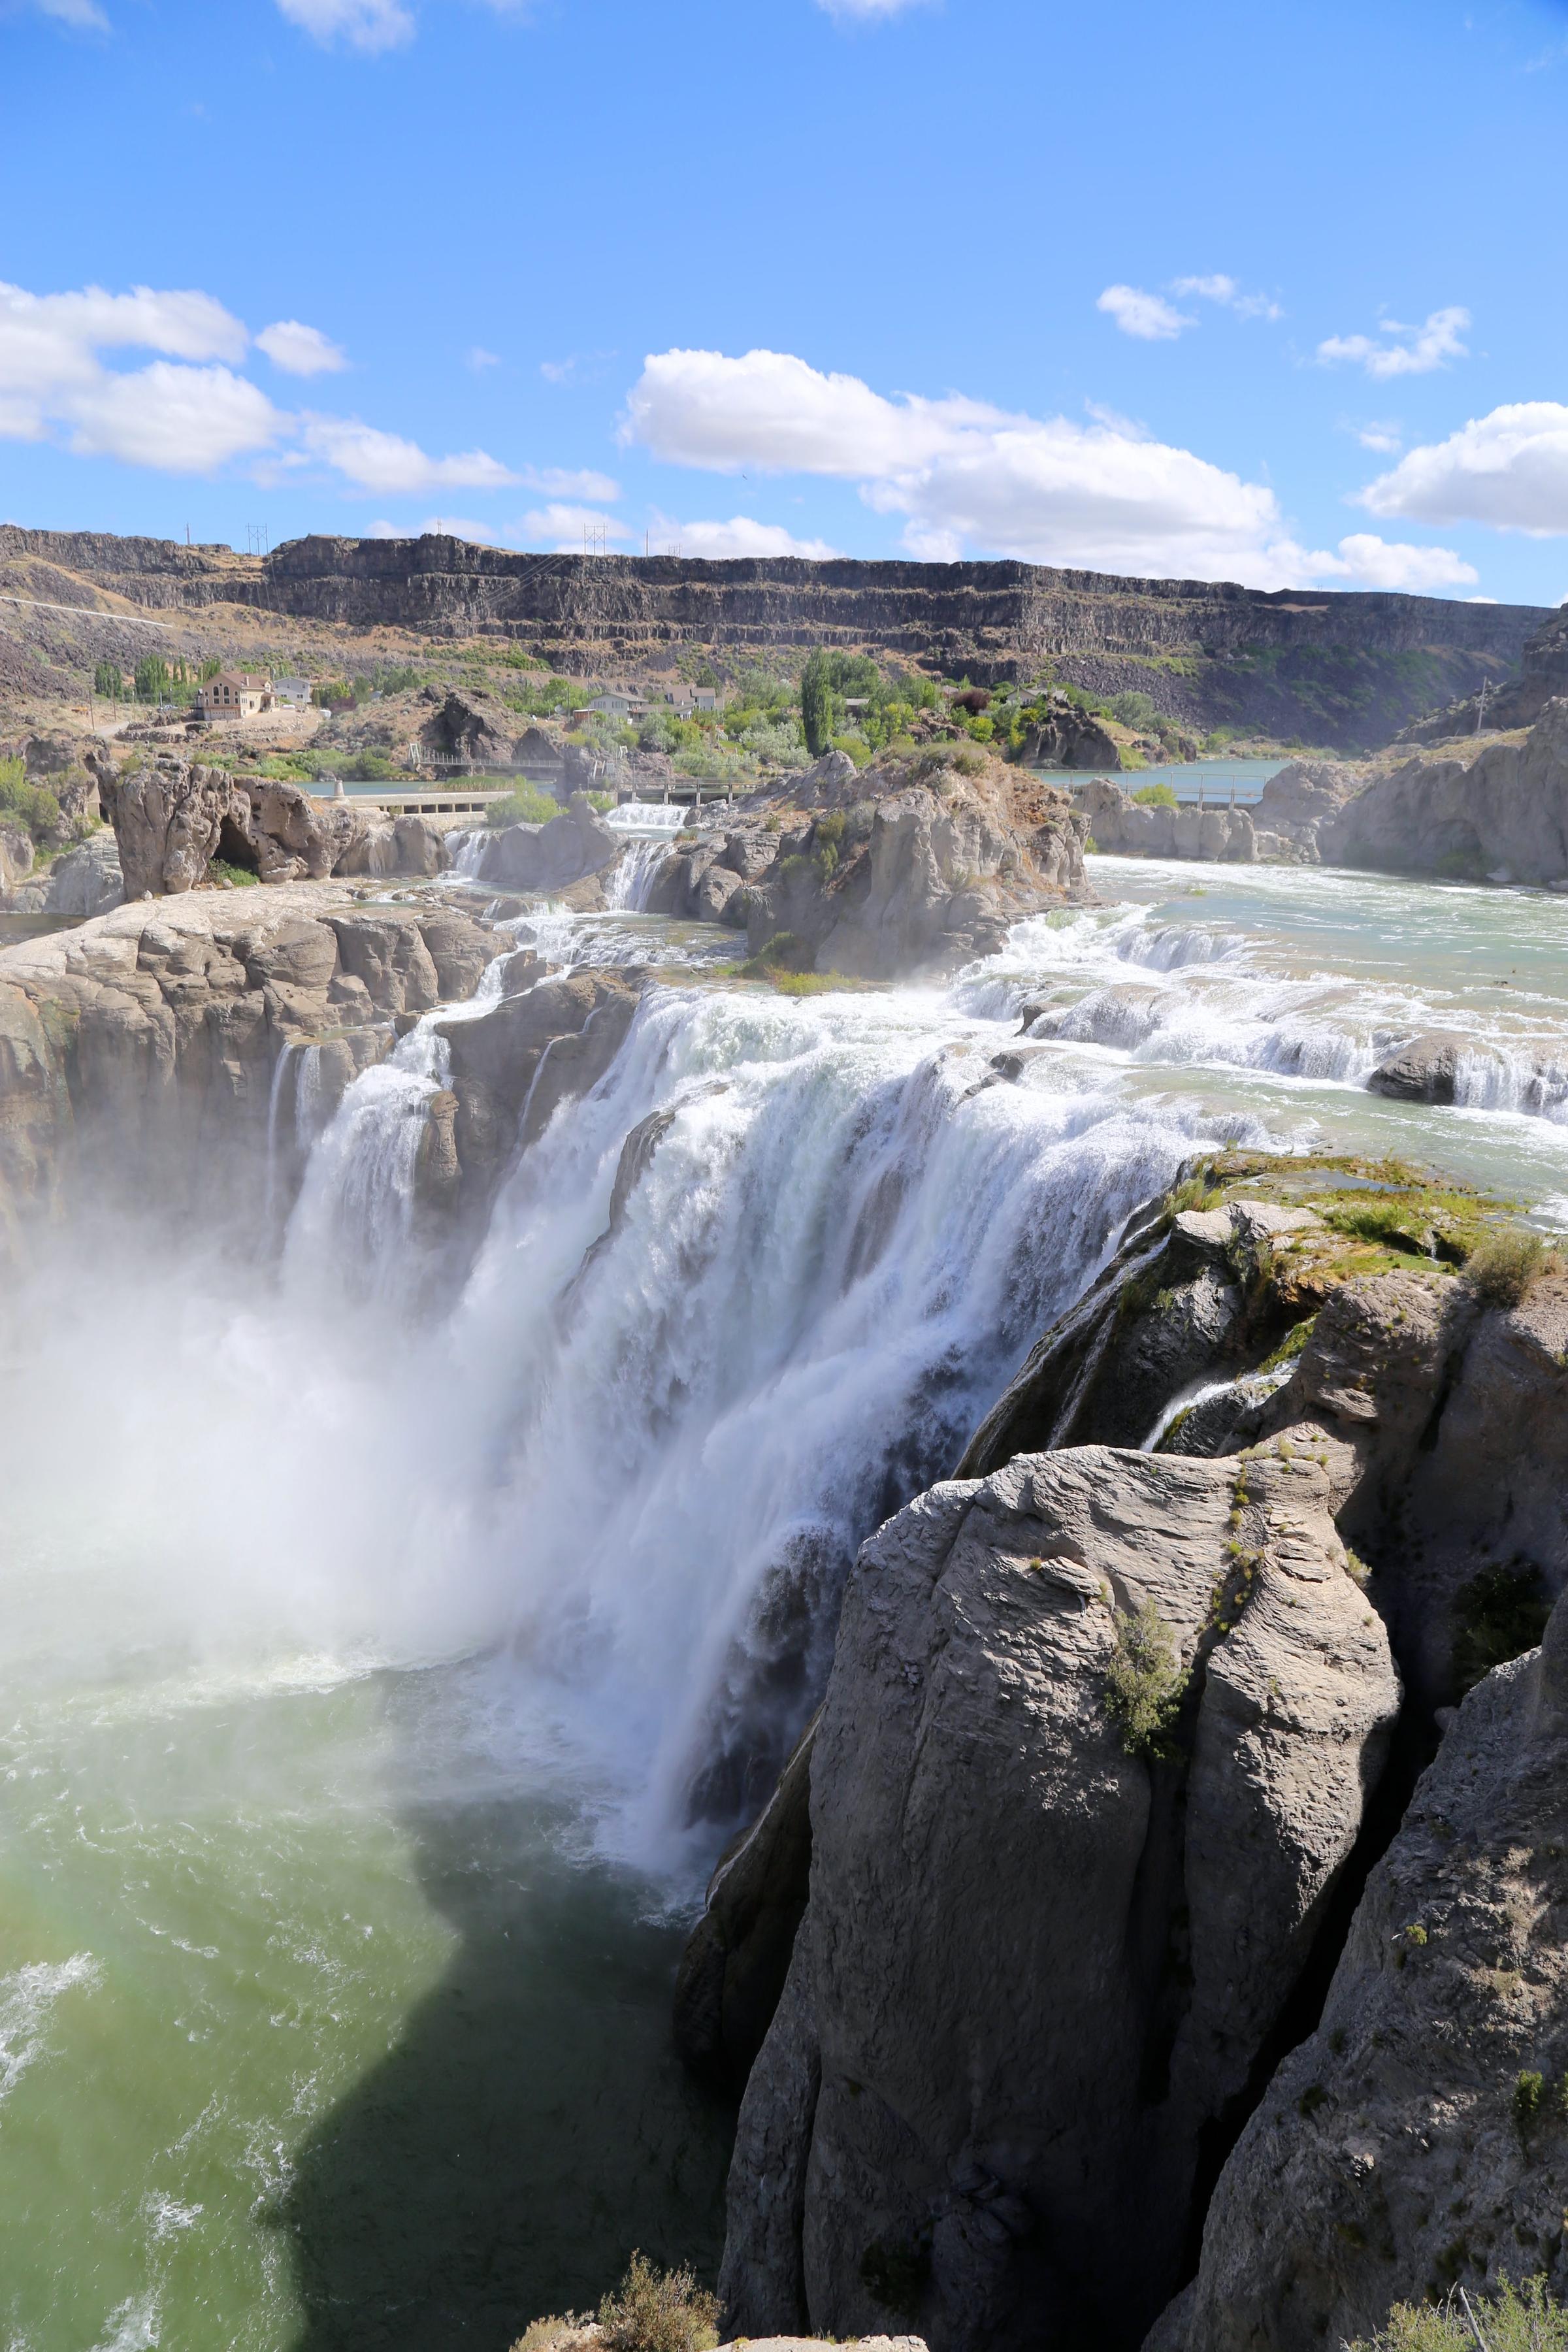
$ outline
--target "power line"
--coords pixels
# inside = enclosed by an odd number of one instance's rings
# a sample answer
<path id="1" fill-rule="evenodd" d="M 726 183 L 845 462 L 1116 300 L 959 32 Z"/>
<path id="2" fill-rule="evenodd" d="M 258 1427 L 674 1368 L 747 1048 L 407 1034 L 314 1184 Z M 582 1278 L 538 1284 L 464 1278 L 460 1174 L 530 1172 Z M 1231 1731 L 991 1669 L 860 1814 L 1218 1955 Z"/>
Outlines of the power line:
<path id="1" fill-rule="evenodd" d="M 0 602 L 25 607 L 68 614 L 76 619 L 90 619 L 110 624 L 145 627 L 166 631 L 172 625 L 166 622 L 143 620 L 139 617 L 89 608 L 47 603 L 0 593 Z M 179 611 L 189 608 L 171 608 Z"/>

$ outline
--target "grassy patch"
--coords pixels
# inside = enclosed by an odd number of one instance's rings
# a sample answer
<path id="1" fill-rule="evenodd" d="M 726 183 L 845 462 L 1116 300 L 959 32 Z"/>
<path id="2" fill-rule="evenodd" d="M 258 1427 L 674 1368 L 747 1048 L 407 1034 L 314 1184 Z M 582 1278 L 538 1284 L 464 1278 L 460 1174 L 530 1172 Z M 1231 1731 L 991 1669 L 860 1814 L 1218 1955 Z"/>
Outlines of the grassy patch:
<path id="1" fill-rule="evenodd" d="M 1543 2274 L 1527 2280 L 1521 2291 L 1507 2281 L 1497 2296 L 1469 2295 L 1468 2313 L 1458 2288 L 1441 2299 L 1421 2305 L 1399 2304 L 1391 2310 L 1385 2326 L 1371 2339 L 1359 2339 L 1349 2352 L 1476 2352 L 1477 2332 L 1490 2352 L 1568 2352 L 1568 2312 L 1550 2296 Z"/>
<path id="2" fill-rule="evenodd" d="M 259 886 L 260 877 L 257 870 L 220 858 L 213 858 L 208 861 L 207 878 L 216 885 L 231 884 L 236 887 Z"/>

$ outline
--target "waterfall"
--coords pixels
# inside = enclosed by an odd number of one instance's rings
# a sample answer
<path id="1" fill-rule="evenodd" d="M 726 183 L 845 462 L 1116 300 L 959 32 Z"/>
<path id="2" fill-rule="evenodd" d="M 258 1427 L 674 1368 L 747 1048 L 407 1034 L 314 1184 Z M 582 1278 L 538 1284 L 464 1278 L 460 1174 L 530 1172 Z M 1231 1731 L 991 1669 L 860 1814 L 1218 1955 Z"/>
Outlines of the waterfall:
<path id="1" fill-rule="evenodd" d="M 641 913 L 654 880 L 670 852 L 668 839 L 637 840 L 630 844 L 605 881 L 605 902 L 614 910 Z"/>
<path id="2" fill-rule="evenodd" d="M 448 1408 L 446 1476 L 461 1492 L 504 1609 L 497 1627 L 562 1740 L 619 1784 L 625 1801 L 606 1832 L 643 1855 L 675 1848 L 692 1820 L 732 1821 L 754 1805 L 820 1692 L 844 1577 L 858 1543 L 908 1496 L 943 1474 L 1044 1322 L 1081 1289 L 1131 1208 L 1169 1179 L 1206 1124 L 1196 1108 L 1131 1108 L 1115 1089 L 1064 1064 L 1056 1085 L 997 1084 L 975 1024 L 917 992 L 795 1002 L 755 992 L 652 987 L 612 1068 L 586 1099 L 565 1105 L 504 1184 L 467 1287 L 426 1339 Z M 287 1272 L 314 1287 L 351 1275 L 361 1294 L 394 1297 L 412 1237 L 414 1174 L 424 1104 L 442 1076 L 425 1025 L 353 1087 L 314 1153 L 288 1239 Z M 612 1227 L 610 1194 L 630 1138 L 640 1173 Z"/>

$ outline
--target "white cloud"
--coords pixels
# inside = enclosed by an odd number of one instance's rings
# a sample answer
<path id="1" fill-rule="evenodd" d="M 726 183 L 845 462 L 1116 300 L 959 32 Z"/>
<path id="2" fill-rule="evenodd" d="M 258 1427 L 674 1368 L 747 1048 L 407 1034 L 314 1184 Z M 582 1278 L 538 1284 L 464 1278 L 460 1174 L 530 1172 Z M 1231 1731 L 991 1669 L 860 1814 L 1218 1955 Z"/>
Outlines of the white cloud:
<path id="1" fill-rule="evenodd" d="M 1380 454 L 1390 455 L 1398 453 L 1403 442 L 1403 428 L 1397 420 L 1372 420 L 1363 425 L 1350 427 L 1362 446 Z"/>
<path id="2" fill-rule="evenodd" d="M 582 552 L 584 530 L 591 533 L 602 530 L 609 541 L 627 541 L 631 533 L 616 519 L 593 509 L 574 503 L 552 502 L 543 508 L 529 511 L 508 535 L 532 545 L 549 540 L 556 552 Z"/>
<path id="3" fill-rule="evenodd" d="M 1503 405 L 1465 425 L 1441 443 L 1412 448 L 1394 468 L 1370 483 L 1358 500 L 1373 513 L 1444 524 L 1469 520 L 1542 537 L 1568 530 L 1568 404 L 1540 401 Z"/>
<path id="4" fill-rule="evenodd" d="M 466 357 L 466 363 L 472 372 L 480 373 L 502 363 L 499 356 L 479 344 L 469 348 Z"/>
<path id="5" fill-rule="evenodd" d="M 404 44 L 413 37 L 416 24 L 412 13 L 397 0 L 276 0 L 283 16 L 325 46 L 341 39 L 364 53 L 374 54 Z"/>
<path id="6" fill-rule="evenodd" d="M 1402 325 L 1394 320 L 1383 320 L 1379 330 L 1382 341 L 1362 334 L 1328 338 L 1318 345 L 1317 358 L 1323 365 L 1346 362 L 1363 365 L 1369 375 L 1380 380 L 1432 372 L 1454 359 L 1468 356 L 1461 336 L 1470 324 L 1470 314 L 1464 308 L 1454 306 L 1433 311 L 1422 326 Z"/>
<path id="7" fill-rule="evenodd" d="M 1173 281 L 1172 290 L 1180 296 L 1204 299 L 1232 310 L 1240 317 L 1279 320 L 1284 314 L 1279 305 L 1264 295 L 1244 293 L 1237 281 L 1226 274 L 1217 274 L 1182 278 Z"/>
<path id="8" fill-rule="evenodd" d="M 1337 558 L 1320 557 L 1317 561 L 1320 577 L 1348 580 L 1363 588 L 1424 593 L 1448 586 L 1474 584 L 1479 574 L 1453 550 L 1385 541 L 1373 534 L 1359 533 L 1340 540 Z"/>
<path id="9" fill-rule="evenodd" d="M 817 0 L 817 4 L 828 14 L 842 21 L 868 23 L 887 21 L 917 5 L 922 5 L 922 0 Z"/>
<path id="10" fill-rule="evenodd" d="M 1191 317 L 1179 311 L 1159 296 L 1121 283 L 1108 287 L 1098 298 L 1096 308 L 1111 317 L 1123 333 L 1142 340 L 1173 340 L 1196 321 Z"/>
<path id="11" fill-rule="evenodd" d="M 657 513 L 653 520 L 653 539 L 679 548 L 684 555 L 705 560 L 793 557 L 821 561 L 831 560 L 842 552 L 824 541 L 797 539 L 782 526 L 766 524 L 741 515 L 727 520 L 677 521 Z"/>
<path id="12" fill-rule="evenodd" d="M 554 498 L 591 501 L 603 504 L 614 503 L 621 495 L 619 485 L 611 478 L 596 471 L 525 467 L 519 478 L 529 487 Z"/>
<path id="13" fill-rule="evenodd" d="M 134 373 L 103 375 L 98 383 L 79 394 L 72 403 L 70 446 L 79 455 L 102 456 L 175 473 L 205 473 L 235 457 L 268 447 L 285 429 L 286 421 L 258 388 L 222 366 L 197 368 L 160 361 Z"/>
<path id="14" fill-rule="evenodd" d="M 104 32 L 110 29 L 109 18 L 94 0 L 34 0 L 40 13 L 74 29 Z"/>
<path id="15" fill-rule="evenodd" d="M 258 346 L 275 365 L 286 372 L 302 377 L 342 371 L 350 365 L 345 352 L 320 331 L 292 319 L 268 325 L 255 338 Z"/>
<path id="16" fill-rule="evenodd" d="M 441 487 L 494 488 L 514 484 L 519 478 L 481 450 L 434 459 L 413 442 L 354 420 L 314 415 L 302 419 L 302 439 L 307 451 L 329 463 L 363 490 L 394 495 L 414 495 Z"/>
<path id="17" fill-rule="evenodd" d="M 1261 586 L 1286 586 L 1316 576 L 1314 561 L 1288 537 L 1273 490 L 1116 424 L 1016 415 L 961 396 L 886 398 L 853 376 L 823 374 L 795 356 L 757 350 L 735 360 L 716 352 L 674 351 L 650 356 L 628 397 L 620 434 L 666 460 L 721 473 L 793 470 L 858 481 L 868 504 L 906 517 L 905 545 L 931 560 L 952 560 L 970 546 L 1036 562 L 1134 573 L 1233 579 Z"/>
<path id="18" fill-rule="evenodd" d="M 248 340 L 243 324 L 211 297 L 193 290 L 159 291 L 143 287 L 120 296 L 91 287 L 74 293 L 37 297 L 15 286 L 0 285 L 0 436 L 33 442 L 61 432 L 80 455 L 105 455 L 177 472 L 202 472 L 237 455 L 266 449 L 278 438 L 286 423 L 263 394 L 225 364 L 194 365 L 175 362 L 233 362 L 242 357 Z M 164 355 L 141 370 L 113 374 L 102 364 L 100 351 L 138 346 Z"/>

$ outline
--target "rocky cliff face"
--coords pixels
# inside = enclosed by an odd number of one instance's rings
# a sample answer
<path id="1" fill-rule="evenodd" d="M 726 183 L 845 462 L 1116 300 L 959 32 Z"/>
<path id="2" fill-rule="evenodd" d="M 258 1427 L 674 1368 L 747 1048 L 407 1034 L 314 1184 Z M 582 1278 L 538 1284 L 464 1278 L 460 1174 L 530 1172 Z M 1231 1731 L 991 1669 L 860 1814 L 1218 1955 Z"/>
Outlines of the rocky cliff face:
<path id="1" fill-rule="evenodd" d="M 309 1138 L 296 1133 L 297 1089 L 277 1086 L 284 1055 L 310 1052 L 312 1116 L 319 1126 L 359 1072 L 384 1058 L 423 1013 L 469 998 L 507 938 L 439 900 L 367 906 L 345 886 L 301 884 L 241 893 L 202 892 L 129 904 L 74 929 L 0 950 L 0 1262 L 28 1250 L 38 1223 L 82 1192 L 100 1209 L 132 1204 L 246 1231 L 290 1206 Z M 416 1172 L 416 1202 L 455 1243 L 479 1224 L 496 1181 L 563 1099 L 601 1076 L 631 1022 L 637 987 L 612 972 L 553 979 L 534 957 L 513 958 L 494 1009 L 447 1029 L 451 1082 L 427 1102 Z"/>
<path id="2" fill-rule="evenodd" d="M 939 1487 L 900 1514 L 862 1552 L 847 1596 L 812 1765 L 810 1896 L 783 1999 L 741 2108 L 722 2288 L 743 2332 L 875 2327 L 900 2310 L 940 2347 L 1036 2345 L 1045 2314 L 1055 2340 L 1133 2344 L 1176 2281 L 1203 2137 L 1240 2092 L 1300 1971 L 1330 1886 L 1353 1844 L 1398 1699 L 1384 1630 L 1346 1568 L 1316 1464 L 1180 1462 L 1096 1450 L 1018 1457 L 987 1481 Z M 1170 1629 L 1185 1687 L 1168 1759 L 1132 1754 L 1107 1695 L 1123 1628 L 1152 1603 Z"/>
<path id="3" fill-rule="evenodd" d="M 1568 886 L 1568 699 L 1549 699 L 1522 741 L 1480 741 L 1469 755 L 1458 745 L 1449 756 L 1416 757 L 1367 785 L 1319 830 L 1324 861 L 1394 872 Z"/>
<path id="4" fill-rule="evenodd" d="M 1383 1166 L 1374 1219 L 1352 1166 L 1234 1158 L 1134 1221 L 1105 1276 L 1043 1339 L 972 1443 L 956 1479 L 917 1501 L 866 1548 L 851 1586 L 823 1718 L 756 1829 L 717 1879 L 682 1979 L 681 2043 L 708 2071 L 750 2072 L 732 2172 L 724 2285 L 740 2326 L 865 2326 L 895 2309 L 917 2318 L 933 2346 L 1133 2342 L 1203 2246 L 1201 2270 L 1151 2336 L 1150 2352 L 1289 2352 L 1372 2331 L 1394 2299 L 1542 2268 L 1568 2284 L 1556 2080 L 1568 2071 L 1568 1993 L 1558 1965 L 1560 1886 L 1563 1610 L 1542 1663 L 1488 1668 L 1527 1651 L 1568 1579 L 1568 1521 L 1560 1473 L 1568 1427 L 1568 1275 L 1548 1270 L 1510 1305 L 1461 1271 L 1489 1229 L 1489 1203 Z M 1182 1695 L 1164 1757 L 1131 1756 L 1117 1729 L 1118 1646 L 1132 1612 L 1152 1600 L 1173 1633 Z M 1440 1755 L 1405 1812 L 1415 1768 L 1448 1726 Z M 1398 1829 L 1355 1907 L 1362 1874 Z"/>
<path id="5" fill-rule="evenodd" d="M 1568 2075 L 1568 1604 L 1558 1604 L 1540 1651 L 1500 1667 L 1467 1697 L 1360 1905 L 1318 2028 L 1281 2065 L 1226 2165 L 1208 2213 L 1198 2276 L 1151 2339 L 1150 2352 L 1314 2352 L 1379 2328 L 1392 2303 L 1544 2273 L 1558 2298 L 1568 2298 L 1568 2126 L 1561 2087 Z"/>
<path id="6" fill-rule="evenodd" d="M 411 542 L 305 538 L 263 559 L 102 535 L 28 531 L 0 528 L 0 562 L 49 564 L 69 574 L 83 599 L 102 589 L 163 610 L 232 604 L 362 627 L 397 627 L 437 636 L 504 633 L 575 673 L 665 667 L 678 650 L 700 648 L 728 661 L 821 645 L 868 651 L 982 682 L 1049 673 L 1096 691 L 1146 690 L 1163 711 L 1199 730 L 1231 722 L 1346 747 L 1382 741 L 1415 716 L 1510 676 L 1542 611 L 1391 594 L 1249 591 L 1231 584 L 1136 580 L 1014 563 L 811 562 L 792 559 L 708 562 L 674 558 L 538 559 L 429 533 Z"/>

